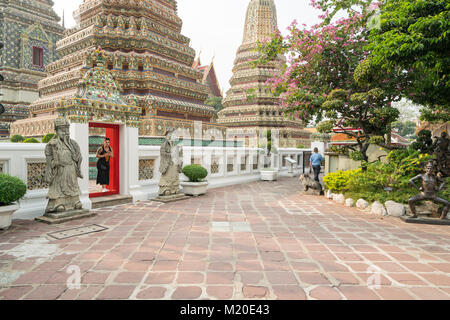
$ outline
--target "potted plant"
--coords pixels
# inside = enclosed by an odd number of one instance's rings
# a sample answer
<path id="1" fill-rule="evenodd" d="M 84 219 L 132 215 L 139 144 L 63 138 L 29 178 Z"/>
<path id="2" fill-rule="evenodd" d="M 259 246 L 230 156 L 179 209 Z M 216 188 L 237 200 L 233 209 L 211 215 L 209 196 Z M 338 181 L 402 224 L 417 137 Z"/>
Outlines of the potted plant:
<path id="1" fill-rule="evenodd" d="M 187 195 L 197 196 L 205 194 L 207 190 L 209 183 L 203 180 L 207 177 L 208 173 L 206 169 L 200 165 L 188 165 L 182 169 L 183 174 L 190 180 L 187 182 L 181 182 L 181 186 L 183 187 L 183 192 Z"/>
<path id="2" fill-rule="evenodd" d="M 268 167 L 261 170 L 260 174 L 262 182 L 263 181 L 276 181 L 278 177 L 278 169 L 272 167 L 271 164 L 271 156 L 273 151 L 275 151 L 273 147 L 272 146 L 272 140 L 271 129 L 266 132 L 267 141 L 266 152 L 264 153 L 265 159 L 265 164 L 268 163 Z"/>
<path id="3" fill-rule="evenodd" d="M 11 225 L 12 221 L 12 216 L 15 211 L 19 209 L 19 206 L 15 202 L 22 198 L 26 194 L 27 188 L 26 184 L 18 178 L 5 174 L 0 174 L 0 229 L 7 229 Z"/>

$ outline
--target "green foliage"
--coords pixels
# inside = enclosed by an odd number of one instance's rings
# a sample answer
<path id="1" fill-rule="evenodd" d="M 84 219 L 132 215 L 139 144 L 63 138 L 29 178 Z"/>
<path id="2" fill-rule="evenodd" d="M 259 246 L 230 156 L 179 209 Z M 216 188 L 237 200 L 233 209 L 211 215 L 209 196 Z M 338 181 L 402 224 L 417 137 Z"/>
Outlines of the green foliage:
<path id="1" fill-rule="evenodd" d="M 217 112 L 221 111 L 224 108 L 222 103 L 223 101 L 224 100 L 220 97 L 209 97 L 205 102 L 206 105 L 213 107 L 216 111 Z"/>
<path id="2" fill-rule="evenodd" d="M 439 193 L 441 197 L 446 198 L 444 199 L 450 200 L 450 177 L 449 177 L 445 179 L 446 185 L 446 187 Z"/>
<path id="3" fill-rule="evenodd" d="M 404 137 L 410 137 L 414 135 L 416 131 L 416 123 L 412 121 L 408 121 L 400 122 L 402 121 L 397 121 L 392 124 L 393 129 L 394 128 L 397 129 L 399 134 Z"/>
<path id="4" fill-rule="evenodd" d="M 0 206 L 6 206 L 11 204 L 22 198 L 26 194 L 27 188 L 26 184 L 21 180 L 19 178 L 15 177 L 5 174 L 0 174 Z"/>
<path id="5" fill-rule="evenodd" d="M 369 139 L 369 143 L 372 144 L 381 144 L 385 142 L 385 140 L 383 136 L 373 136 Z"/>
<path id="6" fill-rule="evenodd" d="M 324 121 L 320 123 L 319 123 L 317 127 L 318 132 L 324 134 L 332 132 L 333 128 L 335 127 L 334 122 L 335 121 Z"/>
<path id="7" fill-rule="evenodd" d="M 190 182 L 200 182 L 207 177 L 208 173 L 206 169 L 200 165 L 188 165 L 190 166 L 185 166 L 182 171 L 185 175 L 187 177 L 188 177 Z"/>
<path id="8" fill-rule="evenodd" d="M 300 144 L 296 147 L 299 149 L 304 149 L 307 147 L 305 145 L 301 144 Z"/>
<path id="9" fill-rule="evenodd" d="M 410 149 L 416 151 L 418 151 L 423 154 L 429 154 L 433 153 L 433 149 L 432 147 L 433 143 L 432 136 L 432 132 L 428 130 L 423 130 L 419 131 L 418 136 L 415 142 L 413 142 L 409 148 Z"/>
<path id="10" fill-rule="evenodd" d="M 377 200 L 383 202 L 390 200 L 402 203 L 407 203 L 409 199 L 417 193 L 417 190 L 410 185 L 409 180 L 422 172 L 424 165 L 434 157 L 421 154 L 417 151 L 411 150 L 396 150 L 389 153 L 387 158 L 388 163 L 379 162 L 371 163 L 364 163 L 366 171 L 360 171 L 357 175 L 352 175 L 348 183 L 346 195 L 355 199 L 362 198 L 370 202 Z M 388 188 L 393 191 L 387 191 Z"/>
<path id="11" fill-rule="evenodd" d="M 355 161 L 363 161 L 364 159 L 364 155 L 359 151 L 355 151 L 350 153 L 350 158 Z"/>
<path id="12" fill-rule="evenodd" d="M 26 139 L 23 136 L 19 135 L 15 134 L 17 135 L 13 135 L 10 139 L 11 142 L 15 143 L 19 143 L 24 141 Z"/>
<path id="13" fill-rule="evenodd" d="M 328 151 L 332 153 L 335 153 L 343 155 L 348 155 L 349 151 L 347 148 L 341 147 L 334 145 L 330 147 Z"/>
<path id="14" fill-rule="evenodd" d="M 42 143 L 47 143 L 53 139 L 56 135 L 54 133 L 50 133 L 46 135 L 42 138 Z"/>
<path id="15" fill-rule="evenodd" d="M 331 135 L 328 133 L 322 133 L 318 132 L 316 133 L 312 133 L 311 136 L 311 140 L 314 141 L 329 141 L 331 139 Z"/>
<path id="16" fill-rule="evenodd" d="M 344 192 L 348 190 L 348 185 L 351 178 L 352 177 L 362 171 L 360 170 L 362 169 L 356 169 L 358 170 L 339 171 L 332 173 L 330 173 L 324 177 L 324 182 L 327 189 L 333 191 L 331 192 L 340 193 Z"/>
<path id="17" fill-rule="evenodd" d="M 450 6 L 448 0 L 383 0 L 381 10 L 380 27 L 372 30 L 370 34 L 367 50 L 371 52 L 370 57 L 376 67 L 385 69 L 393 75 L 396 82 L 396 86 L 403 96 L 418 104 L 426 106 L 422 111 L 422 120 L 433 121 L 450 121 L 450 107 L 449 103 L 450 89 L 450 57 L 449 53 L 450 33 Z"/>
<path id="18" fill-rule="evenodd" d="M 25 143 L 40 143 L 39 140 L 38 140 L 35 138 L 30 138 L 26 139 L 22 142 Z"/>

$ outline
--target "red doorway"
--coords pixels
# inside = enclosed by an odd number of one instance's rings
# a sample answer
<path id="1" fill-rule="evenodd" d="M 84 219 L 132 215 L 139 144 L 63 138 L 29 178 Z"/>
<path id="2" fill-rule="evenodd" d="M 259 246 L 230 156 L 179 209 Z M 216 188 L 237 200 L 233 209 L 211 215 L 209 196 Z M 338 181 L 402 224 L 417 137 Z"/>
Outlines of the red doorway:
<path id="1" fill-rule="evenodd" d="M 92 140 L 102 146 L 105 138 L 109 138 L 114 157 L 110 161 L 110 173 L 109 180 L 110 184 L 106 187 L 110 192 L 102 192 L 90 186 L 89 193 L 90 191 L 89 198 L 101 197 L 119 194 L 120 192 L 120 136 L 119 134 L 121 126 L 117 125 L 98 123 L 89 123 L 90 135 L 90 145 L 89 147 L 91 156 L 90 165 L 90 170 L 94 170 L 96 173 L 96 161 L 98 160 L 95 156 L 97 144 L 93 149 L 91 143 L 91 132 L 95 132 L 95 139 Z M 94 185 L 96 181 L 96 177 L 95 180 L 90 180 L 90 184 Z M 94 178 L 95 176 L 89 178 Z"/>

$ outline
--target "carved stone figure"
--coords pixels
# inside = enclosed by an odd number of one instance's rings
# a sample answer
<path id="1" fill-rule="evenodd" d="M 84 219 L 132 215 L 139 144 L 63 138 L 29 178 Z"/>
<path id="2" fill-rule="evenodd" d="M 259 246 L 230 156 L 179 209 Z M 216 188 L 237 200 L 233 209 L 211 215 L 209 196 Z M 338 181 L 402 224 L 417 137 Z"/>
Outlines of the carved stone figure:
<path id="1" fill-rule="evenodd" d="M 55 121 L 55 127 L 57 138 L 51 140 L 47 145 L 45 149 L 46 160 L 47 164 L 44 179 L 50 184 L 48 196 L 49 202 L 46 211 L 46 215 L 53 213 L 62 213 L 67 211 L 82 210 L 82 204 L 80 200 L 80 190 L 77 178 L 83 178 L 81 171 L 81 166 L 82 158 L 79 146 L 76 141 L 70 139 L 69 130 L 70 124 L 64 119 L 58 117 Z"/>
<path id="2" fill-rule="evenodd" d="M 303 190 L 302 190 L 304 194 L 313 195 L 323 195 L 323 190 L 322 185 L 318 182 L 311 178 L 311 176 L 307 174 L 304 174 L 300 176 L 300 181 L 303 187 Z"/>
<path id="3" fill-rule="evenodd" d="M 436 138 L 433 144 L 433 149 L 436 156 L 437 166 L 437 170 L 446 177 L 450 175 L 450 140 L 446 131 L 442 131 L 441 137 L 434 137 Z"/>
<path id="4" fill-rule="evenodd" d="M 182 150 L 180 146 L 176 146 L 174 141 L 173 134 L 173 129 L 171 129 L 166 132 L 166 137 L 164 143 L 162 144 L 160 154 L 161 154 L 160 171 L 162 175 L 159 185 L 159 196 L 171 196 L 176 195 L 180 193 L 180 186 L 179 175 L 182 171 L 183 162 L 180 158 L 180 154 Z"/>
<path id="5" fill-rule="evenodd" d="M 436 194 L 445 188 L 445 181 L 441 181 L 439 177 L 434 174 L 434 167 L 433 162 L 429 162 L 425 167 L 426 173 L 418 175 L 410 180 L 411 184 L 420 191 L 420 194 L 413 197 L 409 200 L 409 203 L 412 214 L 412 218 L 417 218 L 417 215 L 415 205 L 416 202 L 426 200 L 430 200 L 440 204 L 443 204 L 445 207 L 440 218 L 445 219 L 449 211 L 450 207 L 450 202 L 447 200 L 440 197 Z M 414 182 L 420 179 L 422 180 L 422 186 L 420 187 Z"/>

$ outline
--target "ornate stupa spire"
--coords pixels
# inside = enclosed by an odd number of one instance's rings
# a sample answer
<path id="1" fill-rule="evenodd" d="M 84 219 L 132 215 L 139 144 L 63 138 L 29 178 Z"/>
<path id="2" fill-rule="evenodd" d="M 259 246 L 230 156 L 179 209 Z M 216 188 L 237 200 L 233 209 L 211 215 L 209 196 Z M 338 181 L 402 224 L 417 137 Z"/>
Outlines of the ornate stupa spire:
<path id="1" fill-rule="evenodd" d="M 243 44 L 255 43 L 259 41 L 262 41 L 271 36 L 275 32 L 277 31 L 277 13 L 275 4 L 273 0 L 252 0 L 249 5 L 247 11 L 244 32 Z"/>
<path id="2" fill-rule="evenodd" d="M 248 7 L 245 21 L 243 41 L 237 52 L 233 70 L 233 75 L 230 81 L 231 87 L 227 93 L 223 103 L 224 109 L 219 112 L 218 123 L 228 127 L 228 134 L 246 140 L 252 140 L 253 147 L 259 142 L 258 137 L 263 135 L 264 131 L 278 129 L 280 134 L 280 147 L 296 147 L 300 144 L 309 145 L 309 134 L 303 130 L 304 126 L 301 122 L 286 119 L 283 114 L 283 110 L 279 103 L 279 98 L 273 96 L 269 89 L 265 84 L 266 80 L 272 77 L 285 63 L 285 56 L 280 56 L 274 61 L 259 65 L 255 69 L 251 63 L 259 58 L 259 54 L 256 50 L 258 43 L 271 38 L 278 31 L 276 6 L 274 0 L 251 0 Z"/>

